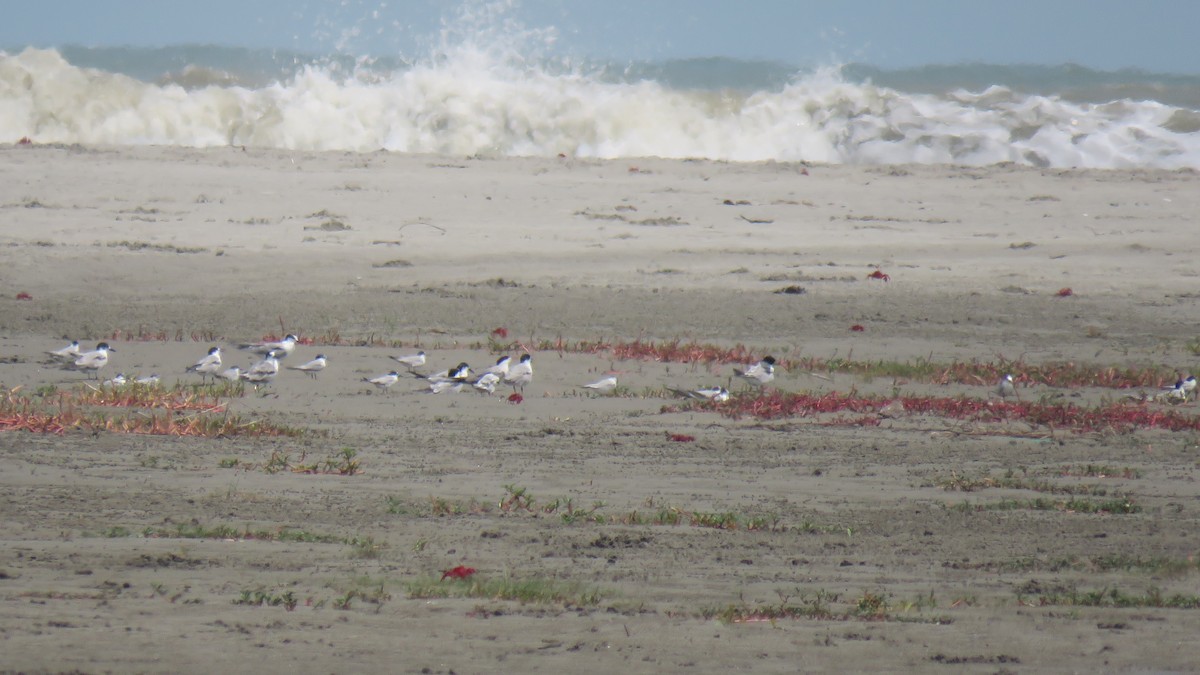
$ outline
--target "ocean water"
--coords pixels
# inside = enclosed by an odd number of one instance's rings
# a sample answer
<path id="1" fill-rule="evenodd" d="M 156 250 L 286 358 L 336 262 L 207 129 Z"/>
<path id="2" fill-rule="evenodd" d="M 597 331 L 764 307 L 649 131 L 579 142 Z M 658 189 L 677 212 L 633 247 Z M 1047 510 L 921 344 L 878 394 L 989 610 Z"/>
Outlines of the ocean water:
<path id="1" fill-rule="evenodd" d="M 1006 162 L 1042 167 L 1200 169 L 1200 76 L 1162 75 L 1137 71 L 1101 72 L 1070 66 L 946 65 L 891 72 L 856 64 L 801 69 L 787 64 L 718 58 L 626 63 L 581 62 L 523 49 L 520 41 L 459 38 L 412 59 L 211 47 L 23 49 L 0 53 L 0 142 L 62 143 L 209 147 L 235 145 L 304 150 L 377 151 L 493 156 L 664 157 L 743 161 L 801 161 L 876 165 L 908 163 L 982 165 Z"/>

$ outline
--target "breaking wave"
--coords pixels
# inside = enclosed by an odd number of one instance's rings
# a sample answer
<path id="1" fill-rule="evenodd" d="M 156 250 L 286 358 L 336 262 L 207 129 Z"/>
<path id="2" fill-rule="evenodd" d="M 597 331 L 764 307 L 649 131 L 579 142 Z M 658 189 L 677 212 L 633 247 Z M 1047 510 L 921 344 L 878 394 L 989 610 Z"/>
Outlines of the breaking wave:
<path id="1" fill-rule="evenodd" d="M 518 48 L 484 46 L 465 39 L 417 61 L 306 56 L 265 51 L 189 46 L 149 50 L 28 49 L 0 56 L 0 140 L 114 145 L 251 146 L 299 150 L 388 151 L 455 155 L 702 158 L 733 161 L 801 161 L 862 164 L 990 164 L 1006 162 L 1045 167 L 1130 168 L 1200 168 L 1200 113 L 1188 104 L 1200 89 L 1195 77 L 1164 83 L 1141 73 L 1108 74 L 1028 67 L 961 66 L 892 73 L 846 66 L 799 71 L 780 64 L 713 58 L 653 64 L 573 64 L 564 59 L 522 56 Z"/>

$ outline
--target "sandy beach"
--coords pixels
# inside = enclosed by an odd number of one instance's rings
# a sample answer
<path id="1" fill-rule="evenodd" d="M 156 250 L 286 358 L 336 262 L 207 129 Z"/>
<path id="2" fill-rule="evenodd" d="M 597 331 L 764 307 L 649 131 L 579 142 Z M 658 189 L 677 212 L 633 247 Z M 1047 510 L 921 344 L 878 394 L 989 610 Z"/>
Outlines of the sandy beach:
<path id="1" fill-rule="evenodd" d="M 268 150 L 47 146 L 0 147 L 0 381 L 8 398 L 49 406 L 63 392 L 90 393 L 119 371 L 205 392 L 184 369 L 217 344 L 229 366 L 255 360 L 237 345 L 294 332 L 302 341 L 270 387 L 220 398 L 221 413 L 294 431 L 299 435 L 201 437 L 123 432 L 82 423 L 58 433 L 1 430 L 0 670 L 18 672 L 756 672 L 839 671 L 1056 672 L 1189 671 L 1195 669 L 1200 501 L 1196 431 L 1061 427 L 1002 415 L 992 381 L 780 367 L 768 391 L 977 400 L 983 414 L 966 419 L 879 409 L 847 416 L 734 417 L 671 393 L 724 384 L 742 401 L 758 396 L 728 362 L 637 359 L 579 343 L 707 345 L 786 362 L 1075 364 L 1096 372 L 1155 372 L 1141 387 L 1049 386 L 1017 371 L 1019 400 L 1094 409 L 1144 389 L 1152 395 L 1197 364 L 1200 180 L 1195 172 L 905 166 L 874 167 L 660 160 L 522 159 Z M 504 354 L 532 353 L 536 375 L 516 405 L 503 385 L 493 394 L 431 394 L 390 357 L 425 350 L 430 373 L 465 361 L 478 371 Z M 95 382 L 45 356 L 71 339 L 116 349 Z M 1191 420 L 1198 405 L 1148 402 L 1129 406 Z M 289 369 L 321 352 L 330 364 L 316 379 Z M 503 581 L 528 582 L 551 596 L 508 598 Z M 580 387 L 612 372 L 621 387 L 599 397 Z M 405 377 L 385 393 L 361 381 L 395 369 Z M 154 414 L 86 403 L 107 416 Z M 458 565 L 476 570 L 467 580 L 439 579 Z"/>

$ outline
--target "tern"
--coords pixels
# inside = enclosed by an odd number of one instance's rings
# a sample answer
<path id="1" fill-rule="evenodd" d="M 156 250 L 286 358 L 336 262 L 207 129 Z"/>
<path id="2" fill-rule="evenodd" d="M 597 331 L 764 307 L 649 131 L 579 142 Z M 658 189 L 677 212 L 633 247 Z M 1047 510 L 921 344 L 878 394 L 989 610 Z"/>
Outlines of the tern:
<path id="1" fill-rule="evenodd" d="M 1196 389 L 1196 380 L 1194 376 L 1184 374 L 1179 371 L 1175 384 L 1171 386 L 1163 387 L 1164 391 L 1159 397 L 1170 402 L 1187 402 L 1192 396 Z"/>
<path id="2" fill-rule="evenodd" d="M 482 394 L 490 395 L 494 394 L 496 385 L 501 382 L 501 376 L 493 372 L 485 372 L 477 381 L 473 383 L 473 387 Z"/>
<path id="3" fill-rule="evenodd" d="M 311 378 L 316 379 L 318 373 L 323 370 L 326 366 L 327 361 L 326 356 L 322 354 L 318 354 L 314 359 L 306 363 L 296 366 L 288 366 L 289 369 L 301 371 L 309 375 Z"/>
<path id="4" fill-rule="evenodd" d="M 403 356 L 391 356 L 392 359 L 407 367 L 410 372 L 426 363 L 426 355 L 424 351 L 418 351 L 417 353 Z"/>
<path id="5" fill-rule="evenodd" d="M 741 369 L 735 368 L 734 370 L 735 374 L 750 383 L 761 387 L 774 379 L 774 375 L 776 360 L 771 356 L 766 356 L 760 362 Z"/>
<path id="6" fill-rule="evenodd" d="M 461 391 L 465 381 L 460 379 L 442 379 L 444 380 L 430 381 L 428 389 L 429 393 L 438 394 L 448 391 L 456 393 Z"/>
<path id="7" fill-rule="evenodd" d="M 282 350 L 271 350 L 266 355 L 264 359 L 255 364 L 248 370 L 241 374 L 242 379 L 253 383 L 256 387 L 261 384 L 266 384 L 271 382 L 279 372 L 279 364 L 278 359 L 284 356 Z"/>
<path id="8" fill-rule="evenodd" d="M 582 385 L 582 388 L 590 389 L 600 392 L 608 392 L 614 390 L 617 386 L 617 380 L 616 376 L 608 376 L 594 382 L 588 384 Z"/>
<path id="9" fill-rule="evenodd" d="M 523 354 L 518 364 L 511 367 L 508 376 L 504 378 L 504 382 L 513 386 L 515 392 L 519 390 L 522 394 L 525 387 L 532 379 L 533 373 L 530 354 Z"/>
<path id="10" fill-rule="evenodd" d="M 385 392 L 399 380 L 398 372 L 393 370 L 386 374 L 377 376 L 373 378 L 363 378 L 363 381 L 371 384 L 381 391 Z"/>
<path id="11" fill-rule="evenodd" d="M 496 363 L 483 371 L 483 374 L 495 374 L 501 380 L 507 377 L 510 369 L 509 365 L 512 358 L 506 355 L 499 358 Z"/>
<path id="12" fill-rule="evenodd" d="M 284 358 L 293 352 L 298 341 L 298 337 L 293 334 L 289 334 L 281 340 L 242 344 L 239 348 L 259 354 L 267 355 L 274 351 L 279 353 L 276 358 Z"/>
<path id="13" fill-rule="evenodd" d="M 202 375 L 205 380 L 210 374 L 215 378 L 220 370 L 222 365 L 221 351 L 219 346 L 214 346 L 210 348 L 205 356 L 201 358 L 194 364 L 186 369 L 186 372 L 194 372 Z"/>
<path id="14" fill-rule="evenodd" d="M 452 381 L 456 381 L 463 382 L 470 378 L 470 368 L 468 364 L 464 362 L 460 362 L 457 366 L 431 375 L 426 378 L 429 382 Z"/>
<path id="15" fill-rule="evenodd" d="M 1177 379 L 1173 386 L 1162 387 L 1165 390 L 1169 390 L 1168 394 L 1172 398 L 1179 398 L 1186 401 L 1192 397 L 1196 391 L 1197 380 L 1194 376 L 1181 372 L 1177 372 Z"/>
<path id="16" fill-rule="evenodd" d="M 97 345 L 95 350 L 79 354 L 74 360 L 73 365 L 76 369 L 87 371 L 94 375 L 107 364 L 110 352 L 116 352 L 106 342 L 102 342 Z"/>
<path id="17" fill-rule="evenodd" d="M 715 402 L 726 402 L 730 397 L 730 393 L 724 386 L 714 386 L 712 387 L 704 387 L 693 390 L 685 390 L 669 388 L 675 394 L 686 398 L 707 400 Z"/>
<path id="18" fill-rule="evenodd" d="M 429 383 L 429 391 L 436 394 L 448 391 L 459 392 L 463 385 L 470 377 L 470 368 L 467 363 L 462 362 L 455 367 L 431 376 L 427 379 Z"/>
<path id="19" fill-rule="evenodd" d="M 1016 390 L 1013 376 L 1011 374 L 1007 374 L 1000 379 L 996 386 L 996 394 L 1002 398 L 1006 398 L 1010 396 L 1016 396 Z"/>
<path id="20" fill-rule="evenodd" d="M 46 354 L 55 358 L 70 361 L 74 361 L 80 353 L 80 346 L 78 340 L 73 340 L 70 344 L 60 349 L 46 352 Z"/>
<path id="21" fill-rule="evenodd" d="M 724 402 L 729 400 L 730 393 L 725 387 L 721 386 L 709 387 L 702 388 L 689 392 L 690 397 L 704 399 L 716 402 Z"/>

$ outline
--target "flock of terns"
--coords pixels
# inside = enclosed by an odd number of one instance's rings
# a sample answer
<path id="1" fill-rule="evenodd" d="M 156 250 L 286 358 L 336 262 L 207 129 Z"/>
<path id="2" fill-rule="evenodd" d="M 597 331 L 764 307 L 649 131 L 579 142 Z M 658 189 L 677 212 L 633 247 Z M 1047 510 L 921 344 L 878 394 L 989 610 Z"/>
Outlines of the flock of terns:
<path id="1" fill-rule="evenodd" d="M 424 380 L 429 393 L 458 392 L 468 386 L 479 393 L 491 395 L 502 385 L 512 386 L 513 397 L 522 396 L 525 388 L 533 379 L 532 355 L 526 353 L 521 355 L 514 365 L 510 356 L 505 355 L 481 372 L 475 374 L 466 362 L 436 373 L 425 375 L 417 371 L 427 363 L 425 351 L 419 351 L 413 354 L 390 357 L 406 368 L 407 373 Z M 281 361 L 291 355 L 298 343 L 298 336 L 290 334 L 281 340 L 242 344 L 239 348 L 261 356 L 260 360 L 244 370 L 236 365 L 226 368 L 223 363 L 221 347 L 215 346 L 185 370 L 205 378 L 222 379 L 233 382 L 244 381 L 256 387 L 271 383 L 281 370 Z M 77 340 L 60 349 L 46 352 L 50 356 L 64 363 L 64 367 L 84 372 L 98 380 L 100 371 L 108 365 L 110 354 L 117 352 L 107 342 L 100 342 L 94 350 L 83 352 Z M 776 360 L 767 355 L 760 362 L 734 369 L 735 375 L 760 388 L 774 379 Z M 714 386 L 690 390 L 671 389 L 676 395 L 719 402 L 727 401 L 731 393 L 725 386 Z M 382 392 L 387 392 L 403 378 L 397 369 L 377 376 L 362 379 Z M 327 367 L 328 359 L 323 353 L 307 362 L 285 368 L 302 372 L 314 378 Z M 128 383 L 153 384 L 160 380 L 157 374 L 129 379 L 121 372 L 112 378 L 104 381 L 103 385 L 120 386 Z M 613 391 L 618 385 L 617 377 L 611 374 L 580 387 L 600 393 Z"/>
<path id="2" fill-rule="evenodd" d="M 480 394 L 492 395 L 501 384 L 513 387 L 513 396 L 521 396 L 533 377 L 532 357 L 528 353 L 521 355 L 516 364 L 506 355 L 476 375 L 466 362 L 430 375 L 423 375 L 417 370 L 426 364 L 426 352 L 419 351 L 413 354 L 392 357 L 412 375 L 425 379 L 428 393 L 458 392 L 468 385 Z M 185 371 L 207 378 L 249 382 L 256 387 L 270 383 L 280 372 L 280 362 L 294 351 L 298 343 L 297 336 L 290 334 L 281 340 L 242 344 L 241 349 L 260 355 L 262 359 L 245 370 L 236 365 L 224 369 L 221 348 L 214 346 Z M 46 353 L 56 359 L 64 361 L 67 367 L 82 371 L 99 379 L 98 372 L 108 364 L 110 353 L 117 351 L 101 341 L 94 350 L 83 352 L 77 340 L 66 346 Z M 1186 402 L 1198 394 L 1196 377 L 1180 372 L 1175 384 L 1164 388 L 1154 399 L 1171 403 Z M 733 370 L 739 378 L 760 387 L 774 380 L 776 360 L 770 355 L 759 362 Z M 716 386 L 689 390 L 670 389 L 675 395 L 721 402 L 728 400 L 730 393 L 725 387 Z M 396 369 L 362 381 L 384 392 L 388 391 L 403 378 Z M 323 353 L 307 362 L 285 368 L 302 372 L 314 378 L 327 367 L 328 359 Z M 1001 398 L 1018 397 L 1013 375 L 1007 374 L 999 380 L 994 391 Z M 129 380 L 122 372 L 103 384 L 118 386 L 128 383 L 151 384 L 160 381 L 157 373 Z M 581 387 L 597 392 L 608 392 L 617 388 L 616 375 L 609 375 Z"/>
<path id="3" fill-rule="evenodd" d="M 1194 376 L 1177 371 L 1177 381 L 1172 385 L 1163 387 L 1162 391 L 1150 397 L 1143 392 L 1137 395 L 1130 395 L 1125 398 L 1143 402 L 1150 400 L 1174 404 L 1185 403 L 1197 395 L 1197 381 Z M 995 393 L 1003 399 L 1011 396 L 1019 399 L 1014 380 L 1013 375 L 1007 374 L 1000 379 L 995 388 Z"/>

